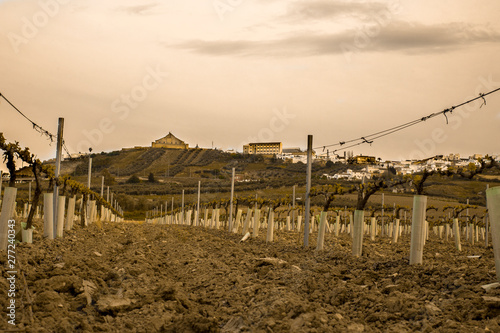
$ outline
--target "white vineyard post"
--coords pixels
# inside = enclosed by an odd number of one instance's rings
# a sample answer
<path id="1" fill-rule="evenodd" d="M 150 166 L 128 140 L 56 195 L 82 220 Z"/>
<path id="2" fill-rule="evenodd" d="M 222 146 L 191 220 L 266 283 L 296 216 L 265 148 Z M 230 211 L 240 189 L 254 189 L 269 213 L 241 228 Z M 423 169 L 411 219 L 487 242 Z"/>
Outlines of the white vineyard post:
<path id="1" fill-rule="evenodd" d="M 324 247 L 324 243 L 325 229 L 327 217 L 327 212 L 323 211 L 322 210 L 320 217 L 320 221 L 318 233 L 317 244 L 316 250 L 322 250 Z"/>
<path id="2" fill-rule="evenodd" d="M 230 203 L 230 207 L 228 219 L 228 231 L 231 232 L 232 232 L 232 221 L 233 207 L 234 189 L 235 170 L 235 168 L 232 168 L 231 188 Z"/>
<path id="3" fill-rule="evenodd" d="M 201 181 L 199 181 L 198 184 L 197 202 L 197 209 L 195 225 L 198 226 L 196 227 L 200 226 L 200 204 L 201 186 Z"/>
<path id="4" fill-rule="evenodd" d="M 254 238 L 258 237 L 260 225 L 260 209 L 256 208 L 255 211 L 254 218 L 253 235 Z"/>
<path id="5" fill-rule="evenodd" d="M 72 229 L 73 227 L 73 223 L 75 207 L 75 198 L 73 195 L 68 201 L 68 206 L 66 224 L 66 230 L 68 231 Z"/>
<path id="6" fill-rule="evenodd" d="M 491 225 L 492 241 L 495 263 L 497 279 L 500 280 L 500 187 L 493 187 L 487 190 L 486 189 L 487 205 Z"/>
<path id="7" fill-rule="evenodd" d="M 216 211 L 216 229 L 219 229 L 220 227 L 220 208 L 217 208 Z"/>
<path id="8" fill-rule="evenodd" d="M 354 237 L 353 234 L 353 214 L 349 214 L 349 222 L 348 231 L 350 234 L 352 239 Z"/>
<path id="9" fill-rule="evenodd" d="M 184 217 L 184 196 L 185 190 L 182 190 L 181 209 L 181 217 L 180 215 L 181 223 L 179 223 L 183 225 L 185 224 Z"/>
<path id="10" fill-rule="evenodd" d="M 60 168 L 62 153 L 63 138 L 64 118 L 58 118 L 58 132 L 57 137 L 56 156 L 55 172 L 54 174 L 56 180 L 59 176 L 60 172 Z M 57 224 L 59 220 L 58 215 L 59 190 L 58 188 L 57 181 L 55 181 L 54 184 L 53 207 L 53 230 L 52 228 L 54 238 L 56 237 L 56 233 L 59 228 L 58 228 Z"/>
<path id="11" fill-rule="evenodd" d="M 371 220 L 370 229 L 371 241 L 375 241 L 376 233 L 377 224 L 376 221 L 376 217 L 372 217 Z"/>
<path id="12" fill-rule="evenodd" d="M 396 219 L 396 220 L 393 232 L 393 242 L 394 244 L 398 242 L 400 226 L 400 218 Z"/>
<path id="13" fill-rule="evenodd" d="M 17 188 L 11 187 L 5 187 L 4 194 L 2 202 L 2 209 L 0 215 L 0 250 L 8 250 L 8 235 L 9 225 L 8 221 L 13 217 L 17 193 Z"/>
<path id="14" fill-rule="evenodd" d="M 362 255 L 363 237 L 364 210 L 354 210 L 354 219 L 352 227 L 352 237 L 353 241 L 352 246 L 352 254 L 357 257 L 359 257 Z"/>
<path id="15" fill-rule="evenodd" d="M 268 216 L 268 221 L 267 230 L 266 243 L 269 242 L 273 242 L 274 238 L 274 211 L 275 210 L 271 209 Z"/>
<path id="16" fill-rule="evenodd" d="M 340 221 L 340 217 L 338 213 L 336 217 L 335 228 L 335 236 L 338 237 L 339 235 Z"/>
<path id="17" fill-rule="evenodd" d="M 232 232 L 237 233 L 237 231 L 239 228 L 241 221 L 243 211 L 240 209 L 238 209 L 234 225 Z"/>
<path id="18" fill-rule="evenodd" d="M 410 265 L 417 264 L 422 264 L 423 260 L 423 253 L 425 234 L 425 221 L 426 215 L 427 197 L 420 195 L 415 195 L 413 202 L 412 227 L 411 234 L 410 257 Z"/>
<path id="19" fill-rule="evenodd" d="M 461 251 L 461 241 L 460 228 L 458 220 L 458 218 L 454 218 L 453 221 L 454 236 L 456 248 L 459 251 Z"/>
<path id="20" fill-rule="evenodd" d="M 88 173 L 87 186 L 89 190 L 91 187 L 91 183 L 92 163 L 92 159 L 90 153 L 89 154 L 89 160 Z M 90 223 L 90 214 L 90 194 L 89 197 L 87 200 L 86 214 L 88 214 L 88 218 L 86 220 L 86 225 L 89 225 Z M 113 195 L 111 200 L 113 201 Z"/>
<path id="21" fill-rule="evenodd" d="M 243 233 L 241 234 L 245 235 L 248 231 L 250 223 L 250 222 L 252 215 L 252 209 L 249 207 L 248 207 L 246 216 L 245 221 L 243 227 Z"/>
<path id="22" fill-rule="evenodd" d="M 65 212 L 65 205 L 66 197 L 64 196 L 59 196 L 58 199 L 58 204 L 57 209 L 58 207 L 57 220 L 57 224 L 56 237 L 58 238 L 62 238 L 63 236 Z"/>
<path id="23" fill-rule="evenodd" d="M 296 190 L 296 185 L 293 186 L 292 197 L 292 208 L 291 225 L 292 229 L 295 222 L 295 210 Z"/>
<path id="24" fill-rule="evenodd" d="M 310 195 L 311 185 L 312 163 L 313 136 L 308 134 L 307 155 L 306 183 L 305 204 L 305 215 L 304 238 L 304 248 L 309 246 L 310 210 L 310 202 L 311 200 Z"/>
<path id="25" fill-rule="evenodd" d="M 104 176 L 102 176 L 101 188 L 101 192 L 100 194 L 102 198 L 104 194 Z"/>
<path id="26" fill-rule="evenodd" d="M 384 234 L 384 193 L 382 193 L 381 196 L 381 203 L 382 207 L 381 212 L 381 235 L 383 238 Z"/>
<path id="27" fill-rule="evenodd" d="M 205 207 L 204 212 L 204 227 L 206 228 L 208 225 L 208 209 L 209 208 Z"/>
<path id="28" fill-rule="evenodd" d="M 53 226 L 53 193 L 44 193 L 44 237 L 48 238 L 49 239 L 54 239 Z"/>

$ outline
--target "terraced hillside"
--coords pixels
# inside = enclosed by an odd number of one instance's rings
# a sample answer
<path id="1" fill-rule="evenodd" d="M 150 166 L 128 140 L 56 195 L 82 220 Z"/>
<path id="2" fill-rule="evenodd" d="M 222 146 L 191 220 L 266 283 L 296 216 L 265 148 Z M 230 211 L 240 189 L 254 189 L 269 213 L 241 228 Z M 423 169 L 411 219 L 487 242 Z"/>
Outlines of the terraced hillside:
<path id="1" fill-rule="evenodd" d="M 172 177 L 182 172 L 187 167 L 203 167 L 215 162 L 224 161 L 229 160 L 228 155 L 218 150 L 196 149 L 189 149 L 185 150 L 154 148 L 148 148 L 144 149 L 125 150 L 108 153 L 92 154 L 92 166 L 93 172 L 100 172 L 107 168 L 112 174 L 123 177 L 135 174 L 146 175 L 152 172 L 154 174 L 163 174 L 167 172 Z M 88 157 L 84 156 L 77 159 L 69 160 L 63 162 L 63 173 L 69 173 L 75 175 L 86 175 L 88 171 Z"/>

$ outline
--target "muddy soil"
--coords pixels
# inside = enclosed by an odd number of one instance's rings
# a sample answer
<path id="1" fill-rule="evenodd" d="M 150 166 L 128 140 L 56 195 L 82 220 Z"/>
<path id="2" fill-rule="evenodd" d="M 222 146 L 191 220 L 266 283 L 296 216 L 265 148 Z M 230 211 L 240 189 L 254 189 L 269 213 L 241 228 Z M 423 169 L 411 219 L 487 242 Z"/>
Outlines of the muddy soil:
<path id="1" fill-rule="evenodd" d="M 362 258 L 351 257 L 351 236 L 343 235 L 337 238 L 327 233 L 325 251 L 314 251 L 316 233 L 311 234 L 311 247 L 306 249 L 301 245 L 302 235 L 292 232 L 276 231 L 274 243 L 266 244 L 264 231 L 259 238 L 240 243 L 241 236 L 223 231 L 191 227 L 126 223 L 120 224 L 106 223 L 100 228 L 95 224 L 83 229 L 79 227 L 67 233 L 64 238 L 51 241 L 43 239 L 38 232 L 34 236 L 34 244 L 17 244 L 16 326 L 7 323 L 8 289 L 6 252 L 0 251 L 1 276 L 0 283 L 0 328 L 34 332 L 415 332 L 500 332 L 500 289 L 484 290 L 482 286 L 496 281 L 492 248 L 464 243 L 461 252 L 456 252 L 453 241 L 445 242 L 432 235 L 425 247 L 424 265 L 409 266 L 409 236 L 403 236 L 398 244 L 392 244 L 388 238 L 379 238 L 374 242 L 365 237 Z"/>

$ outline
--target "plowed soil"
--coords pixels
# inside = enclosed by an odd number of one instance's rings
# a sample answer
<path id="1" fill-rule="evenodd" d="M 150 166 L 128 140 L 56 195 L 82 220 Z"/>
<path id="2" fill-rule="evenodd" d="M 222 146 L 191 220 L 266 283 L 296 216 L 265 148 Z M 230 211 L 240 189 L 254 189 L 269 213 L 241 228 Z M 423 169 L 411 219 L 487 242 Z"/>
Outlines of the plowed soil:
<path id="1" fill-rule="evenodd" d="M 34 244 L 17 244 L 16 325 L 7 324 L 7 256 L 4 250 L 0 252 L 1 275 L 0 286 L 0 328 L 34 332 L 416 332 L 500 332 L 500 289 L 485 290 L 482 286 L 496 281 L 494 261 L 491 247 L 485 248 L 484 243 L 473 245 L 463 242 L 462 252 L 457 252 L 452 240 L 446 242 L 432 235 L 426 245 L 423 265 L 409 265 L 410 236 L 403 236 L 397 244 L 392 244 L 389 238 L 378 237 L 374 243 L 365 237 L 362 258 L 351 257 L 351 236 L 344 234 L 337 238 L 327 233 L 325 250 L 314 251 L 316 233 L 311 234 L 310 248 L 303 248 L 302 236 L 295 232 L 276 231 L 274 243 L 266 244 L 264 229 L 258 238 L 240 242 L 241 235 L 198 227 L 143 224 L 135 223 L 105 223 L 101 228 L 95 224 L 85 228 L 76 227 L 61 239 L 52 240 L 42 239 L 40 231 L 34 235 Z"/>

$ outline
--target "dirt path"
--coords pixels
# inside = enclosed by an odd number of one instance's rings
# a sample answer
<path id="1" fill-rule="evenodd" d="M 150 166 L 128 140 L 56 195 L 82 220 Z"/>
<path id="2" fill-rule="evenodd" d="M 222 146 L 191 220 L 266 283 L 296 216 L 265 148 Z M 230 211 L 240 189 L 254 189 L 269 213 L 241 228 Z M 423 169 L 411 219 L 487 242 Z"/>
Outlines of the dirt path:
<path id="1" fill-rule="evenodd" d="M 239 243 L 240 236 L 225 232 L 191 227 L 130 224 L 104 224 L 103 230 L 94 225 L 84 229 L 78 228 L 68 233 L 63 240 L 48 241 L 35 234 L 35 243 L 17 245 L 18 259 L 32 298 L 33 324 L 27 304 L 17 309 L 16 327 L 31 332 L 407 332 L 500 332 L 500 290 L 485 291 L 481 286 L 495 281 L 492 249 L 464 244 L 462 253 L 456 253 L 453 243 L 433 238 L 425 246 L 424 265 L 410 267 L 408 263 L 409 237 L 405 237 L 395 246 L 387 239 L 379 239 L 374 243 L 366 239 L 362 258 L 352 258 L 350 236 L 344 235 L 334 242 L 334 236 L 326 235 L 326 250 L 320 252 L 300 247 L 297 233 L 276 232 L 274 244 L 266 244 L 263 237 Z M 0 257 L 2 278 L 0 282 L 0 329 L 14 328 L 7 324 L 7 292 L 6 253 L 2 250 Z M 18 306 L 23 298 L 20 290 L 17 298 Z M 468 255 L 481 255 L 481 258 L 467 258 Z M 19 278 L 16 287 L 23 289 Z M 314 247 L 314 233 L 311 238 Z"/>

